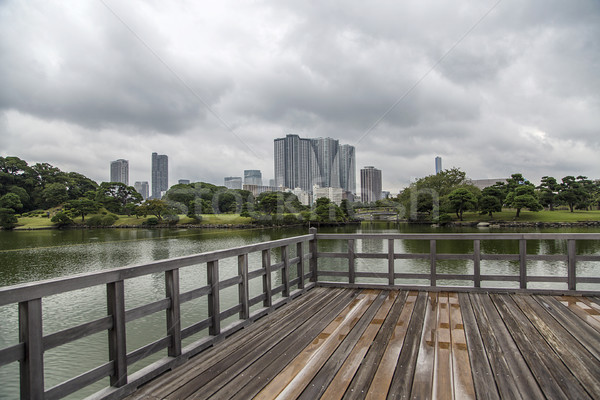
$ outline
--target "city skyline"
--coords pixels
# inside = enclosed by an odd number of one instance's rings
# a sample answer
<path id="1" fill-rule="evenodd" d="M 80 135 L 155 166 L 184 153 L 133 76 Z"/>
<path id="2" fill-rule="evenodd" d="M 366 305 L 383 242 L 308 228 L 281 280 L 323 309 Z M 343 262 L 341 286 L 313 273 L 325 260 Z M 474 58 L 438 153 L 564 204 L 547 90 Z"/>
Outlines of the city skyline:
<path id="1" fill-rule="evenodd" d="M 272 141 L 291 131 L 303 137 L 333 137 L 356 148 L 356 166 L 376 165 L 384 171 L 383 186 L 394 194 L 415 179 L 432 173 L 432 159 L 439 153 L 446 168 L 459 167 L 473 179 L 505 177 L 518 172 L 537 183 L 544 174 L 560 178 L 568 175 L 598 177 L 600 110 L 600 76 L 596 69 L 600 59 L 600 2 L 590 0 L 571 2 L 532 0 L 440 3 L 431 1 L 383 3 L 375 7 L 359 2 L 305 4 L 284 2 L 197 4 L 186 0 L 177 3 L 117 1 L 62 3 L 33 0 L 25 2 L 8 1 L 0 3 L 0 45 L 3 50 L 0 68 L 0 155 L 53 164 L 65 171 L 77 171 L 99 182 L 107 179 L 107 161 L 128 158 L 130 182 L 149 180 L 150 154 L 157 149 L 173 158 L 169 170 L 170 183 L 181 178 L 219 183 L 223 176 L 238 176 L 246 167 L 262 171 L 264 183 L 273 177 Z"/>

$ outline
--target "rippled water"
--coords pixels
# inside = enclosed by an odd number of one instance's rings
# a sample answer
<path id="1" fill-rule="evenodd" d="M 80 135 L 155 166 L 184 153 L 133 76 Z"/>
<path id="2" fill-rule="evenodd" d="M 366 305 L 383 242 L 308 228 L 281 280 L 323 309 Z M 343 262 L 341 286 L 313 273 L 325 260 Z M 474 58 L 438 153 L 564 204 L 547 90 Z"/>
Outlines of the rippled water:
<path id="1" fill-rule="evenodd" d="M 0 286 L 4 286 L 148 262 L 298 235 L 306 233 L 304 228 L 287 229 L 243 230 L 131 229 L 16 231 L 12 232 L 0 231 Z M 101 317 L 106 315 L 106 288 L 101 286 L 44 298 L 43 305 L 44 335 Z M 47 351 L 44 356 L 46 389 L 108 361 L 106 348 L 107 334 L 105 332 Z M 164 298 L 164 274 L 157 274 L 126 281 L 126 309 Z M 127 324 L 127 344 L 130 351 L 163 337 L 166 331 L 163 312 Z M 364 224 L 364 225 L 322 229 L 321 232 L 396 232 L 413 233 L 422 232 L 483 232 L 472 227 L 454 230 L 417 226 L 386 224 Z M 0 349 L 17 342 L 17 306 L 0 306 Z M 0 367 L 0 399 L 18 398 L 19 388 L 18 363 Z M 182 292 L 204 285 L 206 281 L 205 267 L 201 265 L 183 268 L 180 273 Z M 182 305 L 182 328 L 205 318 L 206 297 Z M 535 254 L 565 253 L 565 244 L 550 241 L 530 241 L 528 245 L 528 253 Z M 532 263 L 527 264 L 531 275 L 561 275 L 567 273 L 564 263 Z M 482 262 L 482 273 L 513 274 L 518 273 L 518 263 Z M 472 242 L 468 241 L 438 242 L 438 253 L 467 253 L 472 251 Z M 472 265 L 462 260 L 439 261 L 438 272 L 472 273 Z M 483 253 L 518 253 L 518 244 L 482 241 Z M 396 271 L 427 272 L 429 267 L 428 260 L 396 260 Z M 396 241 L 396 252 L 429 252 L 429 243 L 420 241 Z M 375 240 L 363 240 L 356 243 L 358 252 L 387 252 L 387 243 Z M 357 259 L 356 267 L 358 271 L 387 270 L 387 260 L 373 260 Z M 238 273 L 236 260 L 229 259 L 220 263 L 220 278 L 225 279 Z M 237 288 L 221 291 L 222 311 L 238 302 Z M 344 242 L 320 241 L 319 246 L 322 251 L 347 251 Z M 591 263 L 580 265 L 578 273 L 598 277 L 600 268 Z M 579 253 L 600 254 L 600 243 L 581 243 Z M 130 367 L 130 373 L 166 355 L 163 351 Z M 106 379 L 75 395 L 71 398 L 80 398 L 109 384 Z M 347 269 L 347 260 L 328 260 L 327 269 Z M 257 280 L 251 282 L 251 297 L 262 292 L 262 283 Z M 260 254 L 253 254 L 250 260 L 250 269 L 260 265 Z M 196 336 L 188 340 L 186 344 L 200 337 Z"/>

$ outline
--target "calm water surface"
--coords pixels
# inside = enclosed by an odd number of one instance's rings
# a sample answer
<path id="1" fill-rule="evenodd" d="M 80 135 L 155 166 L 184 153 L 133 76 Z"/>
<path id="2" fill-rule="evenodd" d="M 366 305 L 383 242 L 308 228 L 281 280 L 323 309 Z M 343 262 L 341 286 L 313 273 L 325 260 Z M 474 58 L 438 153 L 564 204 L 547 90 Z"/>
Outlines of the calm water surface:
<path id="1" fill-rule="evenodd" d="M 147 229 L 58 230 L 0 232 L 0 286 L 5 286 L 148 262 L 298 235 L 307 233 L 305 228 L 230 230 Z M 49 351 L 44 354 L 46 389 L 83 372 L 107 362 L 106 333 L 101 333 Z M 106 315 L 106 292 L 103 286 L 54 296 L 43 299 L 44 335 Z M 335 228 L 321 228 L 320 232 L 339 232 L 466 233 L 491 231 L 465 227 L 457 229 L 378 223 L 369 223 Z M 126 307 L 131 308 L 164 297 L 164 274 L 155 274 L 126 282 Z M 128 324 L 127 339 L 130 351 L 163 337 L 166 329 L 162 312 Z M 17 343 L 17 306 L 0 306 L 0 348 Z M 18 398 L 18 364 L 0 367 L 0 399 Z M 181 290 L 185 291 L 205 284 L 207 276 L 203 265 L 181 269 Z M 206 298 L 182 304 L 182 328 L 205 318 Z M 530 241 L 528 245 L 528 254 L 552 254 L 566 252 L 566 243 L 551 241 Z M 566 275 L 565 263 L 532 263 L 528 264 L 528 275 Z M 518 262 L 482 262 L 482 273 L 513 274 L 518 273 Z M 518 243 L 482 241 L 482 252 L 487 253 L 518 253 Z M 472 273 L 472 263 L 460 260 L 439 261 L 438 272 Z M 438 253 L 467 253 L 472 251 L 472 242 L 468 241 L 438 242 Z M 428 260 L 396 260 L 396 271 L 426 272 L 429 266 Z M 429 252 L 429 243 L 424 241 L 396 241 L 396 252 Z M 387 244 L 381 241 L 363 240 L 356 243 L 358 252 L 387 252 Z M 358 271 L 387 270 L 387 260 L 373 260 L 357 259 Z M 222 311 L 237 302 L 237 288 L 221 291 Z M 220 263 L 221 280 L 237 274 L 237 265 L 234 259 Z M 588 263 L 578 266 L 578 274 L 600 276 L 599 263 Z M 578 244 L 578 253 L 600 254 L 600 243 L 584 242 Z M 320 249 L 324 251 L 347 251 L 344 242 L 320 241 Z M 167 354 L 161 352 L 130 367 L 130 374 Z M 108 379 L 74 395 L 70 398 L 81 398 L 100 389 L 108 384 Z M 526 232 L 600 232 L 600 229 L 529 230 Z M 327 269 L 347 269 L 347 261 L 328 259 Z M 255 279 L 250 288 L 252 296 L 259 294 L 263 285 Z M 250 257 L 250 265 L 260 265 L 260 253 Z M 200 334 L 188 340 L 185 345 L 201 338 Z M 278 253 L 274 251 L 273 262 L 277 262 Z M 501 232 L 518 232 L 519 230 L 504 230 Z"/>

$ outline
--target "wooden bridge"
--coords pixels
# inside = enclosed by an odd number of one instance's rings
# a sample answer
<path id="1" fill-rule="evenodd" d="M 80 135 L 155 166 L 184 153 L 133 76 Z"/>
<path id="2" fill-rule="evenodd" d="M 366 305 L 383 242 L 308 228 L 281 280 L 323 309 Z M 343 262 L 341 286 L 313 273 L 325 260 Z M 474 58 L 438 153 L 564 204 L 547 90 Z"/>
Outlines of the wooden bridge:
<path id="1" fill-rule="evenodd" d="M 19 344 L 0 350 L 0 366 L 20 362 L 21 398 L 61 398 L 108 376 L 111 385 L 91 398 L 172 399 L 197 398 L 407 398 L 600 398 L 600 291 L 577 291 L 578 284 L 600 284 L 600 277 L 581 274 L 577 263 L 600 262 L 597 250 L 590 255 L 578 250 L 578 241 L 600 241 L 600 234 L 319 234 L 314 231 L 307 235 L 163 261 L 0 289 L 0 305 L 19 304 Z M 108 316 L 48 335 L 44 335 L 40 300 L 53 294 L 106 284 Z M 50 389 L 44 387 L 44 351 L 102 331 L 108 332 L 107 349 L 110 361 Z M 125 310 L 125 280 L 156 273 L 165 274 L 165 299 Z M 127 353 L 126 323 L 159 312 L 166 315 L 165 337 Z M 209 318 L 181 327 L 181 304 L 205 296 Z M 180 270 L 204 264 L 207 284 L 185 292 L 180 291 Z M 529 260 L 564 262 L 565 275 L 535 276 L 528 267 Z M 564 244 L 565 254 L 532 254 L 527 252 L 527 241 L 554 241 Z M 506 261 L 518 265 L 518 274 L 485 274 L 480 265 L 487 260 Z M 486 254 L 480 242 L 498 240 L 515 243 L 516 254 Z M 473 266 L 464 274 L 438 272 L 438 260 L 466 260 Z M 437 252 L 446 239 L 473 242 L 470 254 Z M 403 240 L 425 241 L 429 252 L 411 253 L 395 251 L 398 242 Z M 221 311 L 220 291 L 237 286 L 239 303 Z M 219 261 L 234 258 L 239 272 L 233 278 L 219 279 Z M 135 373 L 128 373 L 128 366 L 162 350 L 166 356 Z M 428 263 L 428 272 L 410 272 L 398 269 L 397 260 L 413 260 Z M 357 243 L 366 240 L 387 243 L 387 252 L 356 252 Z M 359 259 L 369 259 L 384 270 L 365 270 L 356 267 Z M 530 289 L 530 283 L 559 285 L 557 289 Z M 261 293 L 251 293 L 252 280 L 261 282 Z M 344 246 L 322 246 L 321 241 L 342 242 Z M 182 341 L 200 334 L 200 338 L 185 347 Z M 234 315 L 239 319 L 222 328 L 222 322 Z M 444 282 L 461 282 L 467 284 L 439 286 Z M 344 267 L 326 260 L 342 259 Z M 427 279 L 427 284 L 416 285 L 415 281 Z M 335 247 L 338 251 L 323 251 Z"/>

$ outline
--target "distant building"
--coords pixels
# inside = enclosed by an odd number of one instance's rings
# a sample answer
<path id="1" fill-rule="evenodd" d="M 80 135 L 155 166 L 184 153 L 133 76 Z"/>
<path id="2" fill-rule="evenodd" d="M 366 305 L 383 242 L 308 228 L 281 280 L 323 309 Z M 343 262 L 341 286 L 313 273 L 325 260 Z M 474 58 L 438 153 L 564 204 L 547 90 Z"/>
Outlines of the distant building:
<path id="1" fill-rule="evenodd" d="M 156 153 L 152 153 L 152 198 L 156 199 L 160 199 L 163 193 L 169 189 L 168 178 L 168 159 L 167 155 L 159 155 Z"/>
<path id="2" fill-rule="evenodd" d="M 179 179 L 178 182 L 178 184 L 190 184 L 190 180 L 184 179 Z"/>
<path id="3" fill-rule="evenodd" d="M 435 173 L 438 174 L 441 172 L 442 172 L 442 158 L 438 156 L 435 159 Z"/>
<path id="4" fill-rule="evenodd" d="M 256 197 L 260 194 L 266 192 L 274 192 L 283 191 L 279 188 L 270 186 L 247 185 L 246 185 L 243 185 L 242 189 L 245 190 L 250 191 L 254 197 Z"/>
<path id="5" fill-rule="evenodd" d="M 240 177 L 225 177 L 224 180 L 224 186 L 229 189 L 242 189 L 242 178 Z"/>
<path id="6" fill-rule="evenodd" d="M 296 188 L 292 190 L 292 192 L 298 199 L 301 204 L 306 206 L 311 205 L 312 201 L 312 197 L 310 193 L 300 188 Z"/>
<path id="7" fill-rule="evenodd" d="M 274 187 L 276 186 L 276 180 L 274 179 L 269 179 L 269 186 Z"/>
<path id="8" fill-rule="evenodd" d="M 134 189 L 140 194 L 144 200 L 148 199 L 149 195 L 149 185 L 148 181 L 136 181 L 134 185 Z"/>
<path id="9" fill-rule="evenodd" d="M 389 198 L 391 193 L 389 192 L 391 191 L 383 191 L 382 190 L 381 199 L 385 199 Z"/>
<path id="10" fill-rule="evenodd" d="M 374 202 L 381 199 L 382 189 L 382 179 L 381 170 L 377 169 L 371 165 L 361 169 L 361 202 L 365 203 L 369 203 Z"/>
<path id="11" fill-rule="evenodd" d="M 337 204 L 335 205 L 340 205 L 344 197 L 344 192 L 345 192 L 342 188 L 326 187 L 320 187 L 317 185 L 313 185 L 313 202 L 320 198 L 328 198 L 331 202 Z"/>
<path id="12" fill-rule="evenodd" d="M 262 181 L 262 174 L 260 170 L 244 170 L 244 179 L 243 184 L 246 185 L 253 185 L 262 186 L 263 182 Z"/>
<path id="13" fill-rule="evenodd" d="M 120 159 L 111 162 L 110 167 L 110 182 L 118 182 L 123 183 L 129 187 L 129 169 L 128 160 Z"/>
<path id="14" fill-rule="evenodd" d="M 478 180 L 468 179 L 467 179 L 465 183 L 473 185 L 480 189 L 483 189 L 487 187 L 492 186 L 499 182 L 506 184 L 508 179 L 504 178 L 498 178 L 496 179 L 476 179 Z"/>

